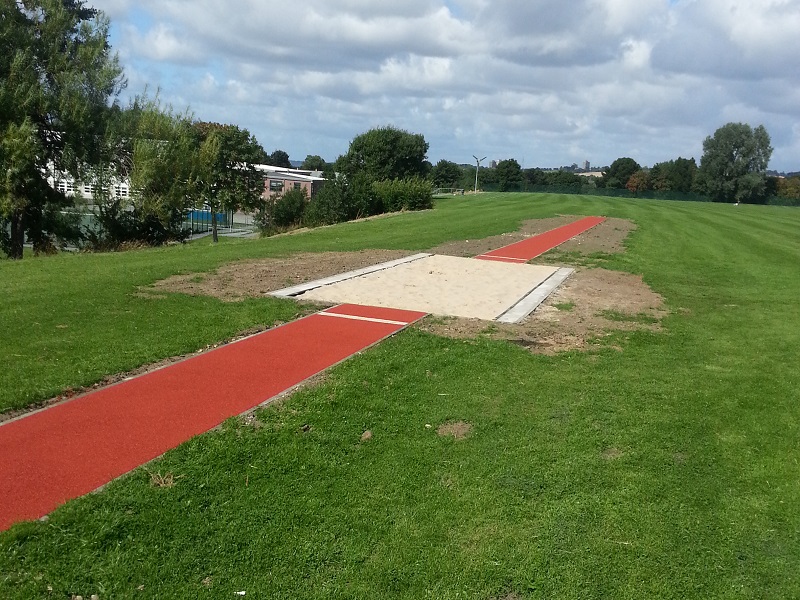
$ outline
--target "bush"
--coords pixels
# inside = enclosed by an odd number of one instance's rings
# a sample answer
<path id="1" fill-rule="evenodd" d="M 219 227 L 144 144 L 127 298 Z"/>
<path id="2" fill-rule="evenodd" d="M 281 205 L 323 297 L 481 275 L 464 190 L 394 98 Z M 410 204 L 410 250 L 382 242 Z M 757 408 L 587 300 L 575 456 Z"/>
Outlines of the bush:
<path id="1" fill-rule="evenodd" d="M 308 205 L 307 193 L 305 189 L 294 189 L 282 194 L 272 194 L 258 209 L 254 217 L 254 224 L 263 232 L 270 232 L 278 228 L 290 228 L 301 224 Z"/>
<path id="2" fill-rule="evenodd" d="M 410 178 L 406 179 L 398 179 L 373 182 L 372 187 L 372 192 L 385 212 L 394 212 L 404 210 L 422 210 L 432 208 L 433 204 L 432 183 L 428 180 L 417 178 Z"/>
<path id="3" fill-rule="evenodd" d="M 91 250 L 106 251 L 135 246 L 158 246 L 173 242 L 181 242 L 186 240 L 192 232 L 185 224 L 185 213 L 176 206 L 159 215 L 151 212 L 146 212 L 137 207 L 129 208 L 117 201 L 104 204 L 100 204 L 95 218 L 83 228 L 85 244 Z"/>
<path id="4" fill-rule="evenodd" d="M 305 189 L 300 188 L 288 191 L 278 198 L 274 205 L 274 215 L 273 213 L 274 224 L 279 227 L 289 227 L 299 225 L 302 221 L 304 212 L 308 203 L 308 196 Z"/>
<path id="5" fill-rule="evenodd" d="M 308 205 L 305 212 L 304 219 L 305 224 L 309 226 L 329 225 L 347 220 L 347 203 L 348 187 L 345 179 L 340 176 L 327 180 Z"/>
<path id="6" fill-rule="evenodd" d="M 793 198 L 778 196 L 771 196 L 767 201 L 767 205 L 777 206 L 781 206 L 800 207 L 800 198 Z"/>

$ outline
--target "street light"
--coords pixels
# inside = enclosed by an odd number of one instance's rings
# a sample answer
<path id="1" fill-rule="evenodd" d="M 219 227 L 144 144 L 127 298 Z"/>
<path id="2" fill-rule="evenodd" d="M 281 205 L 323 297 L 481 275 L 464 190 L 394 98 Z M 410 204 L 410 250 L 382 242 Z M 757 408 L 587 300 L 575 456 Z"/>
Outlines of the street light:
<path id="1" fill-rule="evenodd" d="M 488 157 L 484 157 L 479 159 L 477 156 L 473 155 L 473 159 L 474 157 L 476 161 L 476 170 L 475 185 L 474 192 L 477 193 L 478 177 L 478 173 L 480 165 L 481 162 L 487 158 Z"/>

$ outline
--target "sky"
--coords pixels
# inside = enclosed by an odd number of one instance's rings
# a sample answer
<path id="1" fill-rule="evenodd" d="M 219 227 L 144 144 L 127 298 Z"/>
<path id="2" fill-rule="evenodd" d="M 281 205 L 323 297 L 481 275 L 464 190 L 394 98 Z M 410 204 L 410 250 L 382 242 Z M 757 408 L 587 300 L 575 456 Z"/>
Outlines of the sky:
<path id="1" fill-rule="evenodd" d="M 728 121 L 766 126 L 774 148 L 770 168 L 780 171 L 800 171 L 800 0 L 423 0 L 241 0 L 231 4 L 216 0 L 87 0 L 87 4 L 103 11 L 111 20 L 110 39 L 129 80 L 121 101 L 147 90 L 178 111 L 188 110 L 199 120 L 236 124 L 254 134 L 266 151 L 285 150 L 294 161 L 316 154 L 331 162 L 346 151 L 352 138 L 372 128 L 390 125 L 425 136 L 432 164 L 441 159 L 474 164 L 473 154 L 491 160 L 514 158 L 525 168 L 589 163 L 600 167 L 627 156 L 646 166 L 680 157 L 701 159 L 703 140 Z"/>

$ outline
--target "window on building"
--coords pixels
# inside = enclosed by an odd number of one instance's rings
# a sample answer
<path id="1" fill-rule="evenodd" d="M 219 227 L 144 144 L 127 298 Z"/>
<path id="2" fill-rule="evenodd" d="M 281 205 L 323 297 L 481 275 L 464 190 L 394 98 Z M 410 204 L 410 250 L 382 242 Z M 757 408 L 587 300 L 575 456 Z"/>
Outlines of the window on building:
<path id="1" fill-rule="evenodd" d="M 269 185 L 270 191 L 282 191 L 284 187 L 284 182 L 279 180 L 270 180 L 270 184 Z"/>
<path id="2" fill-rule="evenodd" d="M 297 190 L 302 188 L 301 183 L 296 183 L 298 182 L 294 183 L 294 189 Z"/>

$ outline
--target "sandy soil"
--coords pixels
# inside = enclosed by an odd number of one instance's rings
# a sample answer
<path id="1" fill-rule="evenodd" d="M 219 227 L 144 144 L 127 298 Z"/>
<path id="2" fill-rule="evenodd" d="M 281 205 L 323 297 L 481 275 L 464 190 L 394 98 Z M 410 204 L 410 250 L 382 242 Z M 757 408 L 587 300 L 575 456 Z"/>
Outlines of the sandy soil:
<path id="1" fill-rule="evenodd" d="M 651 290 L 639 276 L 602 269 L 586 269 L 578 267 L 573 275 L 533 313 L 521 323 L 509 325 L 472 319 L 427 317 L 417 327 L 438 335 L 457 338 L 470 338 L 485 336 L 494 339 L 504 339 L 520 344 L 535 353 L 552 354 L 563 351 L 588 349 L 594 339 L 602 338 L 614 331 L 643 329 L 656 331 L 660 329 L 659 321 L 666 313 L 663 307 L 663 298 Z"/>
<path id="2" fill-rule="evenodd" d="M 650 289 L 640 276 L 598 268 L 588 269 L 572 263 L 569 253 L 577 253 L 577 262 L 584 256 L 600 253 L 614 254 L 625 251 L 624 241 L 636 225 L 624 219 L 610 218 L 601 224 L 568 241 L 533 262 L 575 267 L 575 273 L 533 313 L 521 323 L 509 325 L 472 319 L 427 317 L 417 326 L 434 334 L 459 338 L 487 337 L 515 342 L 535 353 L 552 354 L 563 351 L 588 349 L 593 341 L 616 331 L 646 330 L 659 331 L 659 320 L 666 315 L 663 298 Z M 525 221 L 519 231 L 489 238 L 444 244 L 430 251 L 465 256 L 473 256 L 575 221 L 578 215 Z"/>
<path id="3" fill-rule="evenodd" d="M 587 349 L 593 339 L 600 338 L 613 331 L 642 329 L 659 330 L 659 319 L 664 316 L 663 299 L 646 285 L 639 276 L 602 269 L 589 269 L 570 264 L 570 253 L 577 253 L 578 257 L 598 253 L 624 252 L 624 240 L 636 226 L 628 220 L 610 218 L 603 223 L 563 244 L 555 251 L 556 263 L 577 268 L 575 273 L 541 306 L 522 323 L 510 325 L 481 320 L 452 317 L 428 317 L 416 326 L 433 334 L 461 338 L 482 336 L 513 341 L 527 347 L 533 352 L 550 354 L 566 350 Z M 413 254 L 405 251 L 366 250 L 358 252 L 299 253 L 286 258 L 243 261 L 226 265 L 211 273 L 173 276 L 141 291 L 146 295 L 163 291 L 213 296 L 225 301 L 235 301 L 250 297 L 259 297 L 272 291 Z M 427 250 L 434 254 L 464 257 L 474 256 L 575 221 L 579 216 L 565 215 L 553 218 L 525 221 L 518 231 L 482 239 L 449 242 Z M 545 254 L 537 263 L 554 262 Z"/>
<path id="4" fill-rule="evenodd" d="M 665 314 L 663 299 L 646 285 L 639 276 L 602 269 L 588 269 L 576 265 L 576 271 L 550 298 L 522 323 L 509 325 L 475 319 L 428 317 L 415 326 L 438 335 L 460 338 L 484 336 L 512 341 L 528 348 L 531 352 L 550 354 L 562 351 L 588 349 L 595 338 L 601 338 L 614 331 L 639 329 L 660 330 L 659 321 Z M 174 276 L 138 291 L 143 297 L 153 297 L 165 292 L 175 292 L 216 297 L 224 301 L 239 301 L 249 297 L 260 297 L 274 290 L 415 254 L 407 251 L 366 250 L 358 252 L 299 253 L 286 258 L 242 261 L 226 265 L 214 272 Z M 579 257 L 590 254 L 624 252 L 624 239 L 636 227 L 632 222 L 612 218 L 560 246 L 553 257 L 546 254 L 537 263 L 552 263 L 572 266 L 564 253 L 577 252 Z M 435 254 L 465 257 L 474 256 L 574 221 L 577 215 L 525 221 L 519 231 L 477 240 L 447 242 L 428 251 Z M 174 357 L 127 372 L 109 376 L 91 387 L 67 391 L 62 395 L 25 409 L 0 413 L 0 423 L 100 387 L 182 360 L 186 356 Z M 242 333 L 236 339 L 262 331 L 266 327 L 258 327 Z M 206 351 L 233 340 L 226 340 L 198 352 Z"/>
<path id="5" fill-rule="evenodd" d="M 557 267 L 526 264 L 513 264 L 442 255 L 432 255 L 405 264 L 314 289 L 303 294 L 302 299 L 334 304 L 348 303 L 418 311 L 429 314 L 493 320 L 503 314 L 534 288 L 557 271 Z"/>
<path id="6" fill-rule="evenodd" d="M 226 265 L 211 273 L 178 275 L 157 282 L 151 287 L 142 289 L 140 293 L 147 294 L 158 290 L 216 297 L 224 301 L 238 301 L 250 297 L 259 297 L 273 291 L 341 273 L 408 256 L 415 253 L 404 251 L 380 250 L 365 250 L 353 252 L 299 253 L 283 259 L 265 259 L 242 261 Z"/>

